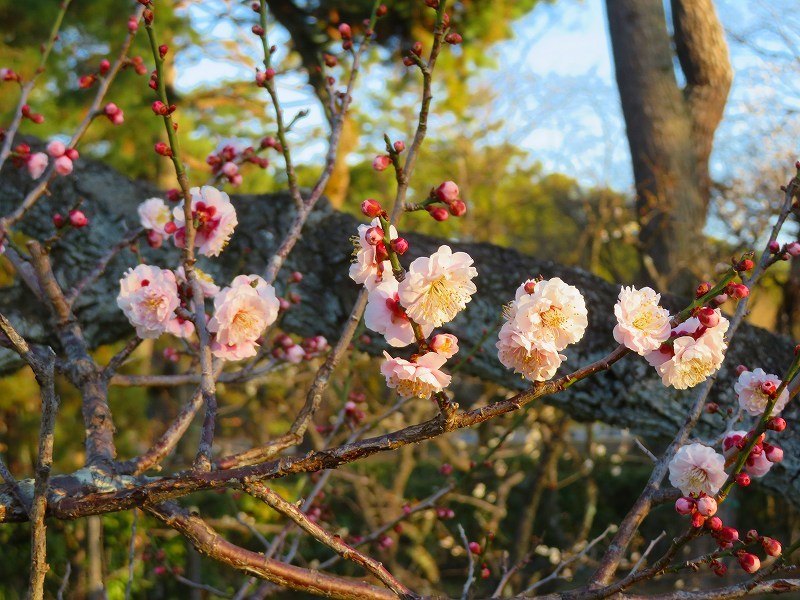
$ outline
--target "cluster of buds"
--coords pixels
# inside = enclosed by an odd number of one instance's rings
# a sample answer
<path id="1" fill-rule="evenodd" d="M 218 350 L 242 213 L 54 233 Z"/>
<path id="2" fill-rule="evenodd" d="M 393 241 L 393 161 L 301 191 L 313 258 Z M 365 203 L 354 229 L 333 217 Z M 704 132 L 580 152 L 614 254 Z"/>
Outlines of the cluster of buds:
<path id="1" fill-rule="evenodd" d="M 147 66 L 145 65 L 142 57 L 137 55 L 131 58 L 130 60 L 123 64 L 123 68 L 132 67 L 138 76 L 142 76 L 147 74 L 148 70 Z"/>
<path id="2" fill-rule="evenodd" d="M 240 164 L 247 163 L 251 163 L 257 165 L 263 169 L 269 167 L 269 161 L 265 158 L 259 157 L 252 146 L 248 146 L 241 150 L 237 150 L 233 145 L 225 145 L 219 151 L 209 154 L 205 161 L 212 169 L 212 173 L 216 176 L 224 176 L 232 186 L 237 187 L 242 183 L 242 175 L 240 172 Z"/>
<path id="3" fill-rule="evenodd" d="M 437 221 L 444 221 L 451 215 L 455 217 L 461 217 L 466 213 L 467 209 L 466 203 L 459 198 L 459 189 L 456 183 L 452 181 L 445 181 L 436 188 L 431 190 L 426 209 L 431 216 Z M 436 206 L 437 203 L 443 203 L 447 208 L 440 206 Z"/>
<path id="4" fill-rule="evenodd" d="M 103 108 L 103 113 L 109 120 L 113 125 L 121 125 L 124 121 L 124 113 L 122 109 L 118 107 L 114 102 L 110 102 Z"/>
<path id="5" fill-rule="evenodd" d="M 275 74 L 275 70 L 270 67 L 264 71 L 256 70 L 255 79 L 256 85 L 259 87 L 265 87 L 266 83 L 274 78 Z"/>
<path id="6" fill-rule="evenodd" d="M 46 150 L 49 156 L 54 159 L 55 169 L 57 173 L 63 176 L 69 175 L 73 170 L 73 162 L 79 158 L 79 154 L 77 150 L 73 148 L 66 148 L 64 144 L 56 139 L 48 143 Z"/>
<path id="7" fill-rule="evenodd" d="M 154 151 L 158 154 L 165 157 L 172 157 L 173 153 L 170 147 L 167 143 L 163 142 L 158 142 L 154 144 Z"/>
<path id="8" fill-rule="evenodd" d="M 678 499 L 675 504 L 675 508 L 678 513 L 682 515 L 690 515 L 693 528 L 699 528 L 705 526 L 712 531 L 717 531 L 722 528 L 722 522 L 719 518 L 715 516 L 718 508 L 716 500 L 713 497 L 701 492 L 698 497 L 688 496 L 684 496 Z"/>
<path id="9" fill-rule="evenodd" d="M 794 257 L 800 256 L 800 242 L 796 241 L 790 242 L 782 246 L 778 242 L 773 240 L 769 245 L 769 250 L 771 253 L 779 256 L 781 260 L 788 260 Z"/>
<path id="10" fill-rule="evenodd" d="M 153 70 L 150 75 L 150 78 L 148 82 L 148 86 L 153 90 L 158 90 L 158 82 L 159 82 L 157 70 Z"/>
<path id="11" fill-rule="evenodd" d="M 80 209 L 74 209 L 69 211 L 68 216 L 66 219 L 59 213 L 55 213 L 52 218 L 54 226 L 58 229 L 62 229 L 68 225 L 73 228 L 78 229 L 88 226 L 89 221 L 85 214 Z"/>
<path id="12" fill-rule="evenodd" d="M 157 100 L 152 103 L 151 108 L 154 114 L 158 116 L 168 116 L 172 114 L 178 108 L 173 104 L 169 106 L 159 100 Z"/>
<path id="13" fill-rule="evenodd" d="M 353 46 L 352 39 L 352 31 L 350 25 L 346 23 L 341 23 L 338 27 L 339 33 L 342 39 L 342 46 L 343 50 L 351 50 Z"/>
<path id="14" fill-rule="evenodd" d="M 22 106 L 21 111 L 22 117 L 28 119 L 36 124 L 40 124 L 44 122 L 45 118 L 41 113 L 36 113 L 32 112 L 30 106 L 26 104 Z"/>
<path id="15" fill-rule="evenodd" d="M 49 160 L 47 154 L 43 152 L 31 153 L 31 147 L 27 144 L 23 143 L 18 145 L 12 150 L 11 157 L 12 162 L 16 168 L 26 167 L 32 179 L 36 180 L 42 175 L 47 167 Z"/>
<path id="16" fill-rule="evenodd" d="M 420 41 L 416 41 L 403 59 L 403 63 L 406 67 L 410 67 L 414 65 L 421 65 L 422 63 L 421 57 L 423 49 L 423 45 Z"/>
<path id="17" fill-rule="evenodd" d="M 438 519 L 444 520 L 448 520 L 454 518 L 455 516 L 453 509 L 446 507 L 436 507 L 436 515 Z"/>
<path id="18" fill-rule="evenodd" d="M 284 360 L 293 364 L 298 364 L 305 360 L 310 360 L 328 350 L 329 346 L 326 338 L 322 336 L 316 336 L 305 338 L 298 344 L 288 334 L 280 334 L 274 338 L 273 345 L 272 356 L 278 360 Z"/>
<path id="19" fill-rule="evenodd" d="M 351 392 L 348 396 L 348 400 L 344 406 L 344 416 L 351 425 L 356 426 L 360 424 L 366 417 L 366 412 L 358 407 L 366 402 L 366 394 L 359 392 Z"/>
<path id="20" fill-rule="evenodd" d="M 272 136 L 267 136 L 261 140 L 259 147 L 263 150 L 269 148 L 273 149 L 281 154 L 283 152 L 283 148 L 281 143 Z"/>
<path id="21" fill-rule="evenodd" d="M 110 61 L 106 59 L 102 59 L 99 64 L 97 72 L 90 74 L 81 76 L 79 79 L 79 87 L 83 89 L 89 88 L 95 84 L 99 77 L 104 76 L 109 71 L 111 66 Z"/>
<path id="22" fill-rule="evenodd" d="M 779 447 L 765 442 L 766 434 L 762 433 L 758 437 L 748 455 L 745 466 L 748 470 L 758 469 L 754 474 L 759 475 L 764 468 L 762 464 L 765 457 L 768 462 L 766 466 L 768 471 L 769 463 L 780 463 L 784 457 L 784 451 Z M 754 432 L 750 431 L 745 436 L 735 432 L 723 438 L 723 452 L 727 459 L 731 460 L 750 443 Z M 773 381 L 766 381 L 761 385 L 761 390 L 767 397 L 774 397 L 777 389 Z M 776 425 L 785 427 L 785 420 L 779 417 L 770 420 Z M 746 482 L 737 480 L 740 485 L 749 485 L 749 475 Z M 736 476 L 747 474 L 740 473 Z"/>
<path id="23" fill-rule="evenodd" d="M 183 569 L 180 565 L 170 566 L 167 559 L 166 552 L 162 549 L 155 548 L 152 544 L 148 544 L 145 548 L 142 557 L 143 562 L 148 563 L 154 563 L 152 573 L 157 576 L 163 576 L 168 574 L 179 575 L 183 574 Z"/>

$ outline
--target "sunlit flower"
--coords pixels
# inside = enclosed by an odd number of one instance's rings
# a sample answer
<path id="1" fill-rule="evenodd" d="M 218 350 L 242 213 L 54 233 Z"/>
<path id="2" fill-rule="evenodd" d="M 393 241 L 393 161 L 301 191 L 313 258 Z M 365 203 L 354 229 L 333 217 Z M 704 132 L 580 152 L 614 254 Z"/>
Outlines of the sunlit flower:
<path id="1" fill-rule="evenodd" d="M 559 278 L 554 278 L 537 282 L 533 294 L 522 295 L 512 305 L 512 309 L 509 314 L 510 320 L 518 330 L 524 332 L 540 342 L 553 344 L 555 351 L 563 350 L 568 345 L 581 339 L 588 324 L 587 313 L 584 298 L 576 287 L 567 284 Z"/>
<path id="2" fill-rule="evenodd" d="M 724 353 L 727 347 L 724 337 L 729 325 L 729 321 L 720 315 L 717 326 L 707 328 L 702 326 L 696 318 L 691 318 L 679 325 L 671 334 L 674 338 L 671 344 L 664 344 L 661 349 L 646 354 L 645 358 L 658 372 L 664 384 L 681 390 L 693 387 L 704 381 L 719 369 L 724 359 Z"/>
<path id="3" fill-rule="evenodd" d="M 519 329 L 511 322 L 506 322 L 501 329 L 496 346 L 498 350 L 498 358 L 503 365 L 515 371 L 531 381 L 545 381 L 552 378 L 566 356 L 559 354 L 552 343 L 542 342 L 536 338 L 529 332 L 524 332 Z"/>
<path id="4" fill-rule="evenodd" d="M 476 291 L 476 287 L 472 280 L 477 274 L 477 270 L 472 265 L 474 260 L 464 252 L 453 253 L 448 246 L 444 245 L 429 257 L 422 257 L 412 261 L 405 279 L 399 284 L 399 298 L 409 317 L 419 324 L 425 324 L 437 327 L 452 320 L 466 305 Z"/>
<path id="5" fill-rule="evenodd" d="M 381 373 L 385 376 L 387 384 L 390 388 L 396 388 L 399 395 L 405 398 L 417 397 L 426 398 L 433 393 L 441 391 L 450 384 L 451 376 L 439 370 L 446 361 L 445 357 L 434 352 L 430 352 L 418 358 L 416 362 L 412 362 L 399 358 L 392 358 L 388 353 L 384 352 L 386 359 L 381 366 Z"/>
<path id="6" fill-rule="evenodd" d="M 235 209 L 231 203 L 228 195 L 211 186 L 205 186 L 201 188 L 195 187 L 190 190 L 192 198 L 192 210 L 194 219 L 198 224 L 196 232 L 195 245 L 201 254 L 208 256 L 217 256 L 225 247 L 238 223 Z M 177 246 L 182 248 L 185 244 L 185 227 L 184 200 L 173 211 L 176 229 L 174 239 Z"/>
<path id="7" fill-rule="evenodd" d="M 670 336 L 670 317 L 667 310 L 659 306 L 660 296 L 652 289 L 648 287 L 637 290 L 633 287 L 622 287 L 614 311 L 618 322 L 613 331 L 614 339 L 629 349 L 643 356 L 648 352 L 658 349 Z"/>
<path id="8" fill-rule="evenodd" d="M 745 371 L 741 373 L 734 387 L 741 408 L 753 416 L 762 414 L 766 407 L 769 397 L 762 389 L 762 384 L 766 382 L 772 383 L 776 389 L 783 383 L 776 375 L 768 374 L 761 368 L 757 368 L 752 371 Z M 789 399 L 789 390 L 784 389 L 775 404 L 771 414 L 776 415 L 784 409 Z"/>
<path id="9" fill-rule="evenodd" d="M 138 265 L 135 269 L 130 269 L 120 281 L 120 292 L 117 298 L 117 303 L 137 332 L 139 338 L 156 338 L 166 331 L 180 303 L 174 274 L 170 271 L 147 265 Z"/>
<path id="10" fill-rule="evenodd" d="M 716 494 L 727 479 L 727 475 L 724 470 L 725 464 L 725 458 L 711 448 L 698 443 L 681 446 L 669 464 L 669 478 L 671 484 L 681 490 L 684 495 L 695 494 L 702 492 L 712 496 Z"/>
<path id="11" fill-rule="evenodd" d="M 354 241 L 356 253 L 349 270 L 349 277 L 359 284 L 363 284 L 370 291 L 383 282 L 393 277 L 390 264 L 387 258 L 380 260 L 378 246 L 372 245 L 367 241 L 367 232 L 374 227 L 380 226 L 380 219 L 376 217 L 369 225 L 362 224 L 358 226 L 357 237 Z M 390 239 L 396 239 L 398 235 L 396 228 L 392 225 L 390 229 Z"/>
<path id="12" fill-rule="evenodd" d="M 166 225 L 172 220 L 172 215 L 170 210 L 162 199 L 153 197 L 142 202 L 137 209 L 142 227 L 146 229 L 154 231 L 165 237 L 170 236 L 164 229 Z"/>
<path id="13" fill-rule="evenodd" d="M 430 346 L 432 350 L 448 359 L 455 355 L 459 351 L 458 338 L 454 335 L 445 333 L 434 336 L 430 343 Z"/>
<path id="14" fill-rule="evenodd" d="M 375 332 L 384 335 L 388 344 L 395 347 L 402 347 L 415 342 L 415 336 L 410 322 L 405 312 L 400 304 L 397 290 L 399 286 L 393 276 L 389 276 L 381 283 L 372 289 L 369 293 L 367 306 L 364 315 L 364 320 L 366 327 Z M 428 336 L 434 328 L 429 325 L 422 326 L 423 335 Z"/>

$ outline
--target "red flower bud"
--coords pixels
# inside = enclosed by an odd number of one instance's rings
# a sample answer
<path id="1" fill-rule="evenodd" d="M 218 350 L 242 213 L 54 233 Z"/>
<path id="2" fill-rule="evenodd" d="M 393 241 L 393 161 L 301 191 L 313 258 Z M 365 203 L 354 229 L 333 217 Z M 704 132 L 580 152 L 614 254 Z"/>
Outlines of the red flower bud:
<path id="1" fill-rule="evenodd" d="M 457 33 L 453 32 L 447 34 L 444 39 L 445 42 L 454 45 L 460 44 L 463 40 L 462 36 Z"/>
<path id="2" fill-rule="evenodd" d="M 373 169 L 379 172 L 384 170 L 391 164 L 391 160 L 389 156 L 384 155 L 380 155 L 375 157 L 372 164 Z"/>
<path id="3" fill-rule="evenodd" d="M 376 11 L 376 16 L 379 18 L 384 16 L 387 14 L 388 10 L 387 6 L 384 4 L 380 4 Z"/>
<path id="4" fill-rule="evenodd" d="M 464 215 L 467 211 L 467 206 L 463 201 L 459 200 L 455 200 L 450 204 L 449 209 L 450 213 L 455 217 L 460 217 Z"/>
<path id="5" fill-rule="evenodd" d="M 749 553 L 745 552 L 738 556 L 738 560 L 740 565 L 745 572 L 752 574 L 759 570 L 761 565 L 760 560 L 757 556 Z"/>
<path id="6" fill-rule="evenodd" d="M 727 571 L 727 566 L 723 563 L 713 559 L 710 565 L 712 570 L 714 574 L 721 577 L 725 575 Z"/>
<path id="7" fill-rule="evenodd" d="M 101 75 L 105 75 L 110 69 L 111 64 L 110 63 L 107 59 L 102 59 L 99 65 L 99 72 Z"/>
<path id="8" fill-rule="evenodd" d="M 447 209 L 440 207 L 436 207 L 428 206 L 427 209 L 431 216 L 437 221 L 442 221 L 446 220 L 449 216 Z"/>
<path id="9" fill-rule="evenodd" d="M 768 248 L 770 253 L 775 254 L 779 251 L 780 247 L 779 243 L 777 241 L 773 240 L 769 242 Z"/>
<path id="10" fill-rule="evenodd" d="M 89 223 L 88 219 L 82 211 L 76 209 L 69 212 L 69 221 L 71 226 L 77 229 L 87 226 Z"/>
<path id="11" fill-rule="evenodd" d="M 695 511 L 697 512 L 692 513 L 691 520 L 691 524 L 693 528 L 698 528 L 702 527 L 705 521 L 706 517 L 701 514 L 702 513 Z"/>
<path id="12" fill-rule="evenodd" d="M 784 418 L 780 417 L 773 417 L 768 420 L 766 427 L 771 430 L 775 431 L 780 432 L 786 429 L 786 422 Z"/>
<path id="13" fill-rule="evenodd" d="M 376 245 L 382 242 L 384 237 L 384 233 L 381 227 L 377 226 L 373 226 L 366 231 L 365 238 L 368 244 L 372 245 Z"/>
<path id="14" fill-rule="evenodd" d="M 60 229 L 64 226 L 65 222 L 64 218 L 61 214 L 57 213 L 53 215 L 52 220 L 55 227 Z"/>
<path id="15" fill-rule="evenodd" d="M 416 41 L 413 45 L 411 51 L 411 52 L 417 56 L 421 56 L 423 50 L 423 46 L 421 42 L 420 41 Z"/>
<path id="16" fill-rule="evenodd" d="M 254 34 L 262 38 L 265 32 L 263 28 L 259 25 L 253 25 L 251 29 L 253 33 Z"/>
<path id="17" fill-rule="evenodd" d="M 738 272 L 742 272 L 751 270 L 754 266 L 754 262 L 749 259 L 745 259 L 736 264 L 735 268 Z"/>
<path id="18" fill-rule="evenodd" d="M 481 549 L 480 544 L 474 541 L 473 541 L 468 544 L 469 550 L 471 553 L 477 555 L 481 554 Z"/>
<path id="19" fill-rule="evenodd" d="M 399 255 L 403 255 L 408 249 L 409 245 L 405 238 L 400 237 L 395 239 L 391 241 L 391 246 L 394 251 Z"/>
<path id="20" fill-rule="evenodd" d="M 459 189 L 456 183 L 452 181 L 446 181 L 442 183 L 435 189 L 434 194 L 437 199 L 449 205 L 453 201 L 458 200 L 459 196 Z"/>
<path id="21" fill-rule="evenodd" d="M 160 58 L 164 58 L 168 52 L 169 48 L 167 44 L 163 44 L 158 47 L 158 49 Z"/>
<path id="22" fill-rule="evenodd" d="M 696 316 L 700 322 L 704 327 L 713 327 L 717 325 L 720 320 L 720 316 L 718 312 L 713 309 L 709 307 L 702 307 L 697 311 Z"/>
<path id="23" fill-rule="evenodd" d="M 763 382 L 762 381 L 760 388 L 762 392 L 768 396 L 773 396 L 777 390 L 777 386 L 774 381 L 768 380 Z"/>
<path id="24" fill-rule="evenodd" d="M 778 463 L 782 461 L 784 457 L 784 451 L 779 447 L 765 443 L 763 446 L 765 455 L 768 460 L 773 463 Z"/>
<path id="25" fill-rule="evenodd" d="M 782 546 L 780 542 L 772 538 L 764 536 L 761 540 L 761 544 L 766 554 L 770 556 L 780 556 L 782 552 Z"/>
<path id="26" fill-rule="evenodd" d="M 746 487 L 750 485 L 751 481 L 750 476 L 746 473 L 740 473 L 735 476 L 735 480 L 738 485 L 742 487 Z"/>
<path id="27" fill-rule="evenodd" d="M 701 297 L 708 293 L 712 288 L 711 284 L 708 282 L 702 282 L 697 288 L 695 293 L 697 298 Z"/>
<path id="28" fill-rule="evenodd" d="M 342 23 L 338 26 L 338 30 L 343 40 L 349 40 L 352 36 L 352 32 L 348 23 Z"/>
<path id="29" fill-rule="evenodd" d="M 718 531 L 716 535 L 718 540 L 722 542 L 731 543 L 738 541 L 739 537 L 738 531 L 734 528 L 730 527 L 724 527 Z"/>
<path id="30" fill-rule="evenodd" d="M 154 149 L 157 154 L 167 157 L 172 157 L 172 152 L 170 148 L 165 142 L 159 142 L 154 145 Z"/>
<path id="31" fill-rule="evenodd" d="M 371 218 L 377 217 L 383 213 L 383 210 L 381 206 L 376 200 L 372 199 L 366 199 L 361 204 L 361 210 L 363 214 Z"/>
<path id="32" fill-rule="evenodd" d="M 711 516 L 706 522 L 707 527 L 713 531 L 719 531 L 723 528 L 723 523 L 721 519 L 717 516 Z"/>

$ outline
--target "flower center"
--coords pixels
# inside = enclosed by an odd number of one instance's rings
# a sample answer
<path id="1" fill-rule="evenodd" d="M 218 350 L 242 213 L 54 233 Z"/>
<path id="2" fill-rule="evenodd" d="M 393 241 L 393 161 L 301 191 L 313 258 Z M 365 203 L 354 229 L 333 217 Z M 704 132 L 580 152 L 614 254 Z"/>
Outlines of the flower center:
<path id="1" fill-rule="evenodd" d="M 567 320 L 567 318 L 559 307 L 552 307 L 541 313 L 540 318 L 543 324 L 548 327 L 557 328 L 561 327 Z"/>

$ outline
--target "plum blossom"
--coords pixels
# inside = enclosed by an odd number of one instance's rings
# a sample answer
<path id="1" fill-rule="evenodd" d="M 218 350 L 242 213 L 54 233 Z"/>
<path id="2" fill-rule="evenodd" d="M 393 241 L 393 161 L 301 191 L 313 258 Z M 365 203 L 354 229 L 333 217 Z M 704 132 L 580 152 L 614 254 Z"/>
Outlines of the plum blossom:
<path id="1" fill-rule="evenodd" d="M 473 260 L 467 253 L 459 252 L 453 253 L 449 246 L 443 245 L 431 256 L 418 258 L 411 263 L 406 277 L 399 285 L 399 298 L 409 317 L 419 324 L 437 327 L 452 320 L 466 305 L 476 291 L 476 286 L 471 280 L 477 276 L 477 270 L 472 266 Z"/>
<path id="2" fill-rule="evenodd" d="M 165 231 L 165 227 L 172 219 L 171 211 L 162 199 L 154 197 L 148 199 L 141 203 L 137 209 L 141 225 L 146 229 L 154 231 L 164 237 L 168 237 L 170 235 Z"/>
<path id="3" fill-rule="evenodd" d="M 767 394 L 762 391 L 762 383 L 771 382 L 776 388 L 780 386 L 782 382 L 775 374 L 767 374 L 762 368 L 757 368 L 752 371 L 745 371 L 740 374 L 734 389 L 737 394 L 740 407 L 751 415 L 756 416 L 762 414 L 765 409 L 770 398 Z M 779 414 L 785 407 L 789 400 L 789 391 L 785 388 L 776 401 L 772 411 L 773 415 Z"/>
<path id="4" fill-rule="evenodd" d="M 613 331 L 614 339 L 624 346 L 642 356 L 651 351 L 656 350 L 669 338 L 671 329 L 669 312 L 659 305 L 660 295 L 647 286 L 639 290 L 633 287 L 622 287 L 614 311 L 618 322 Z"/>
<path id="5" fill-rule="evenodd" d="M 214 298 L 214 315 L 208 323 L 208 330 L 216 335 L 210 349 L 214 355 L 227 360 L 235 360 L 256 355 L 257 340 L 267 326 L 276 320 L 279 309 L 279 302 L 276 297 L 274 288 L 257 275 L 241 275 L 234 279 L 231 286 L 220 291 Z"/>
<path id="6" fill-rule="evenodd" d="M 156 338 L 169 329 L 171 320 L 175 317 L 174 312 L 180 304 L 175 276 L 171 271 L 148 265 L 138 265 L 135 269 L 130 269 L 120 281 L 120 292 L 117 298 L 117 303 L 137 332 L 139 338 Z"/>
<path id="7" fill-rule="evenodd" d="M 26 160 L 26 165 L 29 173 L 32 179 L 35 180 L 41 176 L 47 167 L 49 160 L 47 154 L 39 152 L 30 155 Z"/>
<path id="8" fill-rule="evenodd" d="M 684 495 L 704 493 L 712 496 L 716 494 L 727 479 L 727 475 L 724 470 L 725 464 L 725 458 L 711 448 L 699 443 L 694 443 L 681 447 L 669 463 L 669 478 L 672 485 L 680 489 Z"/>
<path id="9" fill-rule="evenodd" d="M 754 477 L 763 477 L 772 467 L 773 463 L 767 458 L 767 454 L 762 448 L 762 452 L 756 454 L 752 453 L 748 457 L 744 465 L 745 472 Z M 743 430 L 733 430 L 726 433 L 723 438 L 722 444 L 723 454 L 726 459 L 732 460 L 739 450 L 738 445 L 749 433 Z"/>
<path id="10" fill-rule="evenodd" d="M 367 232 L 374 227 L 380 227 L 380 219 L 376 217 L 369 225 L 358 225 L 357 236 L 354 240 L 355 248 L 355 259 L 349 270 L 349 275 L 357 284 L 362 284 L 370 291 L 385 280 L 392 278 L 390 264 L 384 248 L 383 256 L 379 256 L 381 245 L 371 245 L 367 240 Z M 395 240 L 398 236 L 396 228 L 392 225 L 390 229 L 390 240 Z"/>
<path id="11" fill-rule="evenodd" d="M 390 276 L 370 291 L 364 315 L 364 320 L 366 327 L 375 332 L 384 335 L 388 344 L 395 347 L 402 347 L 415 342 L 415 336 L 410 322 L 399 301 L 397 280 Z M 422 325 L 423 334 L 427 337 L 434 328 L 429 325 Z"/>
<path id="12" fill-rule="evenodd" d="M 432 350 L 448 359 L 455 355 L 459 351 L 458 340 L 455 335 L 445 333 L 434 336 L 430 343 L 430 346 Z"/>
<path id="13" fill-rule="evenodd" d="M 203 292 L 204 298 L 213 298 L 219 293 L 220 289 L 214 282 L 211 276 L 195 266 L 193 270 Z M 181 284 L 186 284 L 187 280 L 185 274 L 184 266 L 179 266 L 175 271 L 177 281 Z"/>
<path id="14" fill-rule="evenodd" d="M 671 333 L 674 338 L 671 345 L 664 344 L 660 349 L 646 354 L 645 358 L 651 366 L 655 367 L 662 379 L 663 384 L 678 389 L 685 389 L 693 387 L 705 380 L 719 369 L 724 359 L 724 353 L 727 347 L 724 335 L 729 325 L 728 320 L 720 315 L 718 324 L 713 327 L 703 327 L 698 319 L 693 317 L 680 324 Z"/>
<path id="15" fill-rule="evenodd" d="M 557 277 L 536 282 L 533 294 L 522 294 L 511 306 L 508 315 L 512 324 L 520 331 L 524 332 L 541 343 L 551 344 L 556 352 L 562 350 L 568 345 L 577 342 L 582 338 L 588 323 L 587 313 L 584 298 L 576 287 L 567 284 Z"/>
<path id="16" fill-rule="evenodd" d="M 400 396 L 406 398 L 416 397 L 427 398 L 433 393 L 441 391 L 450 384 L 451 376 L 439 370 L 447 360 L 443 355 L 433 352 L 429 352 L 418 358 L 414 363 L 401 358 L 392 358 L 388 353 L 384 352 L 386 359 L 381 366 L 381 373 L 385 376 L 388 387 L 395 388 Z"/>
<path id="17" fill-rule="evenodd" d="M 525 332 L 514 326 L 513 322 L 506 322 L 501 329 L 496 346 L 498 350 L 498 358 L 503 365 L 515 371 L 531 381 L 545 381 L 552 378 L 566 356 L 560 354 L 551 343 L 541 341 L 537 339 L 529 332 Z"/>
<path id="18" fill-rule="evenodd" d="M 196 233 L 195 244 L 201 254 L 208 256 L 218 256 L 228 242 L 238 222 L 235 210 L 228 195 L 211 186 L 204 186 L 191 188 L 192 206 L 192 213 L 198 225 Z M 174 238 L 176 246 L 181 247 L 185 246 L 185 227 L 184 200 L 173 211 L 176 229 Z"/>

